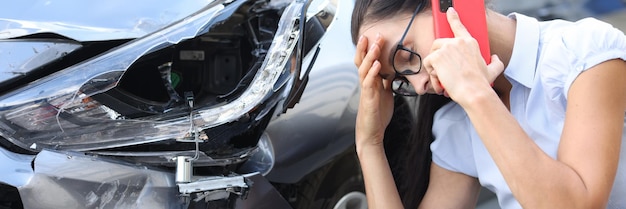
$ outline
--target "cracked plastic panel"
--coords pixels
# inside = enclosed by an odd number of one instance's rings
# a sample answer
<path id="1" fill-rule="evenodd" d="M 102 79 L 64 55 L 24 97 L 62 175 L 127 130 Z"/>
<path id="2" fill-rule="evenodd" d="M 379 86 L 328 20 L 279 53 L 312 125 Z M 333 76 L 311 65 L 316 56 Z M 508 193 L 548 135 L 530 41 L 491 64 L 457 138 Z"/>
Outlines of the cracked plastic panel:
<path id="1" fill-rule="evenodd" d="M 190 132 L 189 111 L 184 109 L 163 109 L 159 115 L 131 118 L 93 98 L 118 86 L 130 67 L 145 56 L 159 52 L 208 32 L 215 26 L 227 20 L 245 1 L 214 1 L 211 5 L 184 19 L 156 32 L 132 41 L 98 56 L 60 71 L 0 97 L 0 135 L 22 148 L 40 150 L 44 148 L 82 150 L 102 149 L 154 142 L 170 139 L 183 139 Z M 195 108 L 193 121 L 196 128 L 202 130 L 238 120 L 249 112 L 258 108 L 289 76 L 291 69 L 287 67 L 298 38 L 298 20 L 302 6 L 302 2 L 293 2 L 283 13 L 271 45 L 267 50 L 263 60 L 244 89 L 224 103 L 215 103 Z"/>

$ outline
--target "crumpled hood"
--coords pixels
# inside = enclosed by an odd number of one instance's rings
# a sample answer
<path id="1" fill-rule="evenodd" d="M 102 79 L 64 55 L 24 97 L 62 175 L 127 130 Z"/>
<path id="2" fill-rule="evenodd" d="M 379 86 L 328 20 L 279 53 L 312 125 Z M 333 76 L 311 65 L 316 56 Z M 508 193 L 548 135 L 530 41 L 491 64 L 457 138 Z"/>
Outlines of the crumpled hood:
<path id="1" fill-rule="evenodd" d="M 134 0 L 130 1 L 126 0 L 91 1 L 75 0 L 64 0 L 60 1 L 50 0 L 20 0 L 5 4 L 0 9 L 0 39 L 7 39 L 41 33 L 55 33 L 81 42 L 88 41 L 94 41 L 137 38 L 156 31 L 172 23 L 188 16 L 210 4 L 214 0 Z"/>

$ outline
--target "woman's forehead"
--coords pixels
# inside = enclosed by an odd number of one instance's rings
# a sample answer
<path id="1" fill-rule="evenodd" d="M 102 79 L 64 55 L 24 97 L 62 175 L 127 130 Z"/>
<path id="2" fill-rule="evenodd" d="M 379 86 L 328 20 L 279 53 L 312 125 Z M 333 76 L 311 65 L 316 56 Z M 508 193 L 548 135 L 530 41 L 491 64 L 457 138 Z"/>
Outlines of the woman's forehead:
<path id="1" fill-rule="evenodd" d="M 363 33 L 360 34 L 365 36 L 371 40 L 376 38 L 376 34 L 380 33 L 384 37 L 386 42 L 390 41 L 395 44 L 398 40 L 399 41 L 406 29 L 413 14 L 406 14 L 404 15 L 397 15 L 393 17 L 377 21 L 364 24 L 362 28 Z M 418 14 L 415 18 L 411 28 L 419 27 L 420 24 L 416 24 L 419 22 L 427 21 L 424 15 Z"/>
<path id="2" fill-rule="evenodd" d="M 385 66 L 390 65 L 389 61 L 390 53 L 393 47 L 394 47 L 401 37 L 403 30 L 395 27 L 389 27 L 389 25 L 384 26 L 383 24 L 377 24 L 365 29 L 361 35 L 368 40 L 368 49 L 374 44 L 378 34 L 382 36 L 384 42 L 380 49 L 380 55 L 378 60 Z"/>
<path id="3" fill-rule="evenodd" d="M 362 35 L 370 40 L 369 44 L 371 45 L 376 38 L 379 33 L 382 36 L 386 43 L 391 42 L 397 42 L 401 38 L 406 26 L 401 26 L 404 25 L 397 22 L 391 21 L 380 21 L 380 22 L 373 24 L 364 25 L 361 35 Z"/>
<path id="4" fill-rule="evenodd" d="M 383 37 L 386 46 L 391 45 L 395 46 L 402 37 L 402 36 L 406 30 L 411 17 L 410 15 L 407 16 L 403 15 L 398 17 L 386 19 L 374 22 L 364 24 L 361 29 L 359 34 L 367 38 L 368 38 L 370 47 L 378 34 L 379 34 Z M 434 32 L 432 28 L 432 16 L 428 14 L 423 14 L 419 13 L 415 18 L 410 28 L 414 30 L 418 27 L 417 34 L 412 34 L 407 36 L 403 44 L 410 42 L 415 42 L 419 35 L 420 39 L 424 38 L 426 40 L 433 39 Z"/>

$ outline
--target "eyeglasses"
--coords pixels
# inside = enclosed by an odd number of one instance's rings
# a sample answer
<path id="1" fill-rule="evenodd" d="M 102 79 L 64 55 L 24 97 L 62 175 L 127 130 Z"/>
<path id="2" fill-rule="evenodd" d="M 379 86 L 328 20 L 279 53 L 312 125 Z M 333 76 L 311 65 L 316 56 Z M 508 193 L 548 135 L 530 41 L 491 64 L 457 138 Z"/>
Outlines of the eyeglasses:
<path id="1" fill-rule="evenodd" d="M 417 7 L 412 16 L 399 42 L 398 42 L 392 57 L 391 63 L 395 71 L 395 76 L 392 83 L 392 89 L 394 93 L 399 94 L 405 96 L 416 96 L 418 95 L 414 87 L 410 83 L 405 76 L 408 75 L 413 75 L 419 73 L 421 69 L 422 63 L 421 65 L 422 59 L 420 55 L 410 49 L 403 46 L 403 42 L 414 20 L 417 13 L 423 9 L 423 4 L 420 3 Z"/>

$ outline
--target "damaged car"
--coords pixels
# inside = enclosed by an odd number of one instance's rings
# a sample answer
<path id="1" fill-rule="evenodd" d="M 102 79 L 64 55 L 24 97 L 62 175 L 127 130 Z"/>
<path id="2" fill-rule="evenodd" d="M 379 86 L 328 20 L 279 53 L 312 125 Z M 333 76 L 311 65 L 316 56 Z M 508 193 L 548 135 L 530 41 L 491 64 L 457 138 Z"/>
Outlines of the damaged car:
<path id="1" fill-rule="evenodd" d="M 354 151 L 354 126 L 359 93 L 357 72 L 351 58 L 354 48 L 349 36 L 352 0 L 194 0 L 177 1 L 153 0 L 95 2 L 74 0 L 24 0 L 0 7 L 0 171 L 0 208 L 365 208 L 366 204 L 362 179 Z"/>

